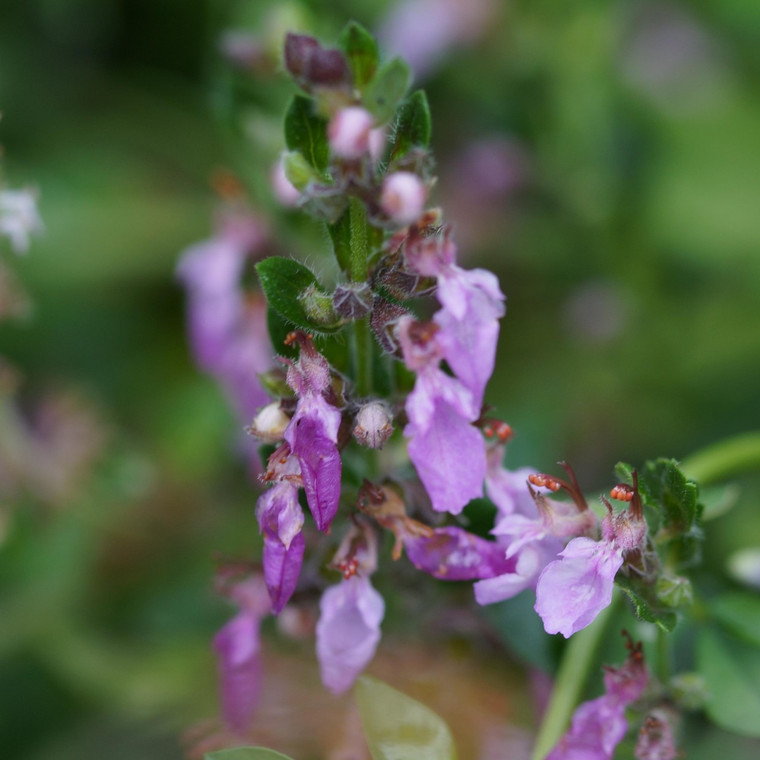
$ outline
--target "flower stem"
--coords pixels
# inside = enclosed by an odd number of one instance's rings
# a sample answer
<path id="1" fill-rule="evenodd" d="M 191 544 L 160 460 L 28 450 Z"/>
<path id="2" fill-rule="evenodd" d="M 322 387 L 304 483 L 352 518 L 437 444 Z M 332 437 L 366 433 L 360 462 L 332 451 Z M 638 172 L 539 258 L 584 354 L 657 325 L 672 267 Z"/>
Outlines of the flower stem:
<path id="1" fill-rule="evenodd" d="M 373 386 L 373 353 L 372 336 L 368 316 L 354 321 L 353 326 L 354 330 L 355 370 L 356 388 L 360 397 L 366 397 L 371 395 Z"/>
<path id="2" fill-rule="evenodd" d="M 369 272 L 368 262 L 369 258 L 368 233 L 368 224 L 366 210 L 361 201 L 352 197 L 349 202 L 351 251 L 350 262 L 350 277 L 353 282 L 365 282 Z"/>
<path id="3" fill-rule="evenodd" d="M 619 594 L 614 594 L 612 603 L 598 615 L 595 621 L 589 626 L 571 637 L 565 649 L 550 700 L 542 721 L 530 760 L 543 760 L 559 740 L 569 725 L 570 718 L 578 702 L 589 674 L 600 641 L 613 614 Z"/>
<path id="4" fill-rule="evenodd" d="M 369 224 L 365 207 L 359 199 L 352 197 L 349 202 L 350 226 L 350 267 L 349 276 L 353 282 L 365 282 L 369 274 L 370 238 L 373 231 Z M 373 386 L 373 342 L 368 316 L 354 321 L 353 327 L 354 333 L 353 348 L 355 377 L 357 390 L 360 396 L 365 397 L 371 394 Z"/>
<path id="5" fill-rule="evenodd" d="M 723 480 L 745 471 L 760 469 L 760 431 L 755 431 L 721 441 L 698 451 L 682 461 L 681 466 L 685 474 L 703 486 Z"/>
<path id="6" fill-rule="evenodd" d="M 658 627 L 657 632 L 657 674 L 660 682 L 664 687 L 670 681 L 670 649 L 668 635 L 664 630 Z"/>

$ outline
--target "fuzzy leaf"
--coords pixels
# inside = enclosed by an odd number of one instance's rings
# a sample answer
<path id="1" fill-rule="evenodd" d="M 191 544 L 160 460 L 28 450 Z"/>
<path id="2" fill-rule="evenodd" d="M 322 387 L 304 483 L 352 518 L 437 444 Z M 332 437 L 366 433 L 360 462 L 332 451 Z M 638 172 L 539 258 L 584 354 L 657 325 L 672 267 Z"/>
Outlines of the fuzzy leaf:
<path id="1" fill-rule="evenodd" d="M 709 627 L 701 630 L 697 642 L 697 662 L 699 673 L 704 679 L 709 694 L 706 705 L 706 710 L 710 718 L 722 728 L 745 735 L 760 738 L 760 648 L 746 643 L 714 628 Z"/>
<path id="2" fill-rule="evenodd" d="M 675 460 L 660 458 L 653 461 L 648 461 L 639 472 L 639 489 L 647 514 L 647 519 L 657 545 L 666 547 L 670 554 L 670 561 L 681 567 L 693 564 L 699 559 L 703 537 L 700 525 L 703 507 L 698 498 L 698 485 L 685 477 Z M 632 467 L 620 462 L 616 467 L 616 473 L 628 483 L 632 483 Z M 659 516 L 659 520 L 650 519 L 653 511 Z"/>
<path id="3" fill-rule="evenodd" d="M 324 324 L 314 320 L 306 310 L 305 294 L 321 288 L 314 274 L 306 267 L 295 260 L 282 257 L 269 257 L 259 262 L 256 267 L 268 303 L 282 318 L 296 326 L 309 330 L 322 331 L 334 331 L 338 325 Z M 270 336 L 274 339 L 281 336 Z"/>
<path id="4" fill-rule="evenodd" d="M 436 714 L 422 704 L 378 680 L 366 676 L 360 678 L 356 687 L 356 698 L 372 760 L 456 760 L 457 755 L 451 734 L 445 722 Z"/>
<path id="5" fill-rule="evenodd" d="M 371 81 L 377 69 L 379 58 L 378 46 L 372 35 L 363 27 L 357 23 L 352 21 L 345 27 L 340 36 L 338 42 L 339 47 L 345 55 L 353 75 L 354 86 L 361 90 Z"/>
<path id="6" fill-rule="evenodd" d="M 286 111 L 284 127 L 286 145 L 290 151 L 299 151 L 310 165 L 320 173 L 324 173 L 328 165 L 329 151 L 326 131 L 327 127 L 327 121 L 316 114 L 313 101 L 301 95 L 295 95 Z"/>
<path id="7" fill-rule="evenodd" d="M 293 760 L 287 756 L 273 750 L 260 747 L 236 747 L 238 748 L 225 749 L 205 754 L 204 760 Z"/>
<path id="8" fill-rule="evenodd" d="M 431 117 L 428 102 L 424 91 L 419 90 L 414 93 L 400 106 L 394 134 L 394 141 L 391 153 L 391 160 L 404 156 L 414 147 L 420 147 L 425 148 L 429 146 L 431 135 Z"/>
<path id="9" fill-rule="evenodd" d="M 409 85 L 411 74 L 409 66 L 400 58 L 394 58 L 379 69 L 374 80 L 368 88 L 364 101 L 365 106 L 375 117 L 379 124 L 388 122 L 393 116 Z"/>
<path id="10" fill-rule="evenodd" d="M 669 632 L 673 630 L 677 622 L 677 615 L 657 598 L 656 591 L 653 587 L 633 578 L 618 574 L 614 582 L 625 592 L 633 604 L 636 616 L 640 619 L 655 624 L 663 630 Z"/>

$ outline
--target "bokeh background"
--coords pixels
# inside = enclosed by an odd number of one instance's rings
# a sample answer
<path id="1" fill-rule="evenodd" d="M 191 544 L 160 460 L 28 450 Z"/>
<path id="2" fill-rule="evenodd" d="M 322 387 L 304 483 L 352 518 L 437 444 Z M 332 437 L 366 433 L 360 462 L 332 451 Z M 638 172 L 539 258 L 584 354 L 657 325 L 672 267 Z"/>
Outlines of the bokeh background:
<path id="1" fill-rule="evenodd" d="M 282 147 L 281 114 L 293 87 L 279 71 L 263 64 L 243 73 L 224 52 L 274 51 L 290 24 L 332 40 L 351 17 L 381 33 L 385 49 L 409 55 L 430 98 L 439 180 L 434 199 L 445 207 L 467 266 L 484 265 L 496 271 L 510 300 L 489 400 L 516 431 L 508 463 L 551 470 L 558 459 L 571 461 L 588 490 L 609 487 L 615 461 L 686 455 L 718 439 L 759 427 L 760 416 L 760 4 L 737 0 L 676 2 L 443 0 L 312 2 L 189 0 L 7 0 L 0 4 L 0 136 L 8 182 L 37 186 L 46 230 L 27 257 L 9 262 L 31 301 L 25 318 L 0 324 L 4 392 L 0 439 L 0 755 L 18 760 L 161 759 L 183 758 L 216 734 L 216 685 L 209 639 L 230 611 L 211 589 L 215 556 L 246 557 L 256 552 L 255 494 L 241 453 L 241 427 L 215 383 L 194 369 L 185 337 L 183 295 L 173 272 L 181 250 L 211 234 L 215 177 L 222 168 L 238 174 L 284 250 L 315 262 L 327 249 L 320 227 L 277 207 L 268 173 Z M 478 622 L 469 594 L 425 585 L 425 604 L 404 595 L 404 572 L 384 581 L 391 614 L 375 673 L 403 687 L 399 671 L 418 674 L 409 689 L 442 712 L 466 748 L 468 731 L 492 732 L 495 758 L 530 732 L 529 684 L 514 664 L 516 611 L 491 617 L 491 637 Z M 346 708 L 320 691 L 310 642 L 277 643 L 272 624 L 269 694 L 275 704 L 262 739 L 301 758 L 327 757 L 332 720 L 341 725 Z M 709 526 L 708 570 L 720 585 L 730 552 L 760 544 L 759 478 L 741 478 L 735 508 Z M 696 722 L 690 727 L 690 757 L 757 757 L 758 747 Z M 422 633 L 440 649 L 439 657 L 420 645 Z M 8 431 L 27 432 L 20 445 Z"/>

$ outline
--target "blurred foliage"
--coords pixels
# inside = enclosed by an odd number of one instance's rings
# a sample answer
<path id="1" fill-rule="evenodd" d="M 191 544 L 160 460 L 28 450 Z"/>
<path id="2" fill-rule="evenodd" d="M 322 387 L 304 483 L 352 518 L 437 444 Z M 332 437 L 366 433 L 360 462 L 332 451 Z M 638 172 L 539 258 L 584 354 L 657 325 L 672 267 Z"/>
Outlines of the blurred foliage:
<path id="1" fill-rule="evenodd" d="M 208 640 L 228 612 L 210 593 L 214 552 L 247 558 L 257 545 L 253 492 L 238 450 L 239 426 L 215 385 L 192 366 L 185 343 L 182 296 L 172 274 L 180 250 L 210 233 L 213 198 L 209 178 L 219 166 L 237 172 L 260 207 L 269 212 L 282 249 L 314 263 L 328 243 L 317 225 L 276 209 L 267 178 L 282 145 L 282 113 L 292 88 L 277 71 L 244 76 L 222 60 L 218 45 L 225 29 L 258 33 L 271 48 L 291 22 L 331 40 L 351 16 L 372 29 L 381 25 L 392 4 L 378 1 L 278 3 L 274 0 L 13 0 L 0 4 L 0 133 L 8 178 L 39 187 L 47 235 L 13 265 L 35 307 L 27 321 L 0 324 L 0 353 L 21 372 L 20 402 L 30 417 L 46 394 L 69 388 L 87 397 L 104 438 L 86 476 L 55 503 L 32 487 L 13 498 L 0 551 L 0 745 L 3 755 L 21 760 L 183 757 L 176 735 L 215 712 L 215 682 Z M 605 488 L 619 459 L 636 462 L 661 455 L 679 458 L 719 438 L 758 427 L 757 380 L 760 375 L 760 217 L 755 208 L 760 192 L 760 5 L 746 2 L 500 2 L 476 42 L 449 50 L 418 84 L 428 91 L 440 182 L 437 198 L 454 224 L 466 264 L 494 268 L 510 301 L 489 399 L 517 431 L 509 463 L 549 469 L 558 458 L 571 461 L 586 489 Z M 760 544 L 756 477 L 746 477 L 734 509 L 711 523 L 704 572 L 717 595 L 733 586 L 722 572 L 732 550 Z M 471 594 L 425 583 L 425 608 L 393 587 L 406 581 L 400 566 L 386 583 L 390 628 L 409 637 L 441 623 L 433 605 L 472 610 Z M 757 743 L 709 730 L 695 718 L 688 726 L 688 757 L 757 757 Z M 496 642 L 526 605 L 519 598 L 489 613 Z M 460 646 L 469 633 L 467 621 L 432 638 L 442 646 Z M 506 162 L 495 178 L 476 156 L 490 145 Z M 548 669 L 555 653 L 545 649 L 517 653 Z M 483 662 L 470 678 L 489 680 L 489 666 Z M 513 710 L 504 720 L 528 721 Z"/>

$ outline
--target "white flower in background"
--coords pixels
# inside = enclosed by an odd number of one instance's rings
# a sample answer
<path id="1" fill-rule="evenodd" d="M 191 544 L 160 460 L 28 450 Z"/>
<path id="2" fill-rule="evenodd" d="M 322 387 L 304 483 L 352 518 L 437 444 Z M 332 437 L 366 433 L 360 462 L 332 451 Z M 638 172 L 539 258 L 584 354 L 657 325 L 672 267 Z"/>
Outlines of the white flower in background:
<path id="1" fill-rule="evenodd" d="M 43 224 L 38 212 L 36 193 L 31 190 L 25 189 L 23 190 L 0 190 L 0 234 L 8 237 L 15 252 L 22 253 L 28 251 L 30 235 L 42 232 Z"/>

